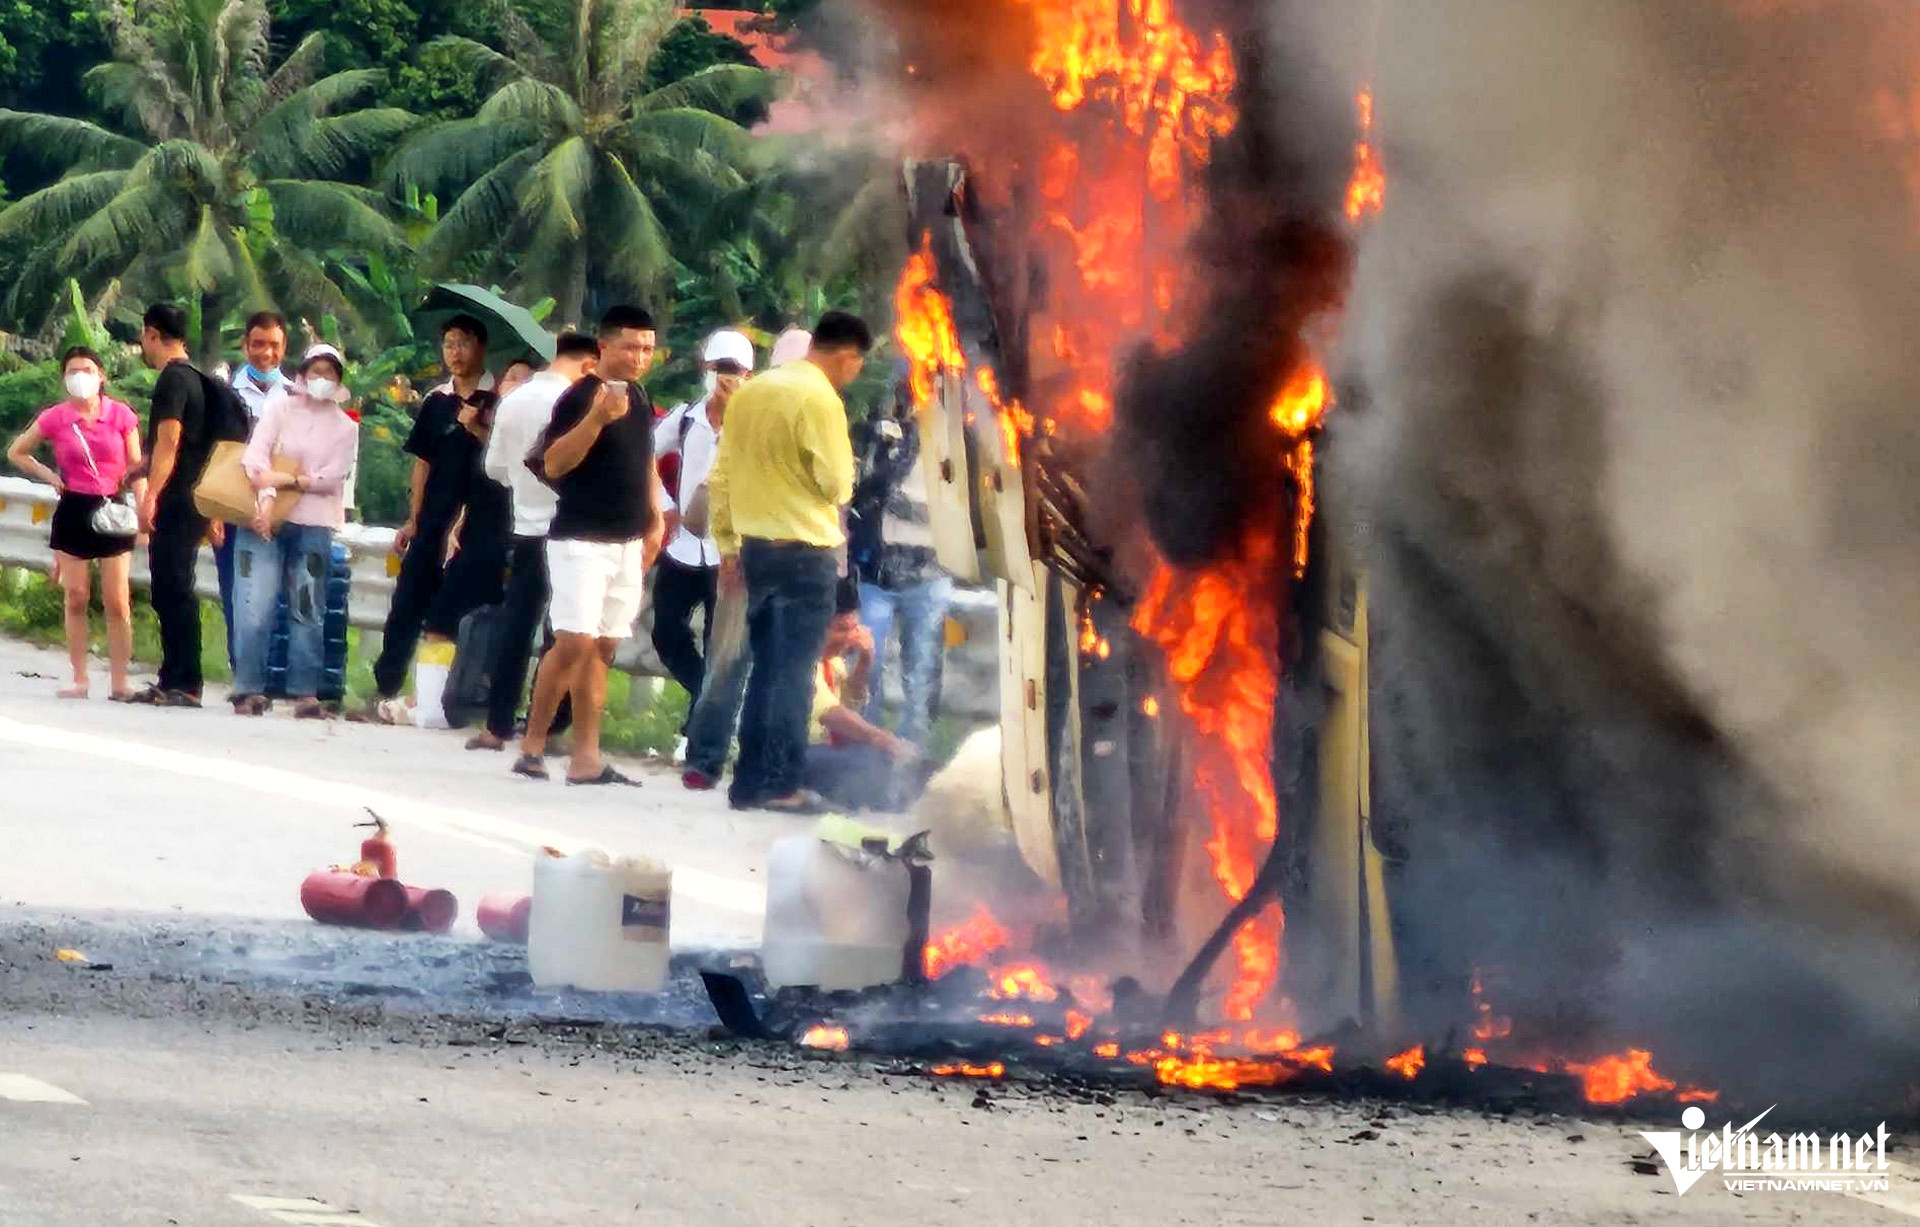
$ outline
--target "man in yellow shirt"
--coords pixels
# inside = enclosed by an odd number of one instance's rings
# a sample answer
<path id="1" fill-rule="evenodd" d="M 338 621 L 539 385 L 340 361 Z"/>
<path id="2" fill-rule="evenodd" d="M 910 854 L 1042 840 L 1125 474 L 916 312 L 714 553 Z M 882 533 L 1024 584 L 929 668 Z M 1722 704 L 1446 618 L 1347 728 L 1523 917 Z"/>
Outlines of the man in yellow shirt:
<path id="1" fill-rule="evenodd" d="M 840 510 L 852 499 L 855 471 L 845 407 L 840 392 L 857 380 L 873 341 L 868 325 L 853 315 L 829 311 L 816 325 L 808 358 L 760 375 L 736 392 L 708 486 L 711 528 L 721 556 L 721 585 L 746 585 L 752 669 L 739 730 L 740 750 L 728 796 L 734 808 L 806 814 L 820 811 L 821 799 L 802 786 L 815 672 L 834 612 L 840 550 L 845 543 Z"/>

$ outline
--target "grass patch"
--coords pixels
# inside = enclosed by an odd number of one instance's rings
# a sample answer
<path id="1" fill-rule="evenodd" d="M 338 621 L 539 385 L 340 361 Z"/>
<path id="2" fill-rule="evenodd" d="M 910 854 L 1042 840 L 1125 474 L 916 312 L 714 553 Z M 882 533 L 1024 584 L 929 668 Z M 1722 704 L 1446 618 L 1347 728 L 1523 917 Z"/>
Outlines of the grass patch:
<path id="1" fill-rule="evenodd" d="M 0 634 L 48 647 L 65 647 L 65 592 L 44 572 L 22 568 L 6 568 L 0 572 Z M 226 683 L 232 678 L 225 645 L 225 625 L 218 602 L 202 601 L 202 669 L 206 681 Z M 132 611 L 133 635 L 133 660 L 136 665 L 158 665 L 161 656 L 158 620 L 152 608 L 136 591 Z M 107 651 L 106 624 L 96 579 L 90 610 L 90 650 L 103 658 Z"/>

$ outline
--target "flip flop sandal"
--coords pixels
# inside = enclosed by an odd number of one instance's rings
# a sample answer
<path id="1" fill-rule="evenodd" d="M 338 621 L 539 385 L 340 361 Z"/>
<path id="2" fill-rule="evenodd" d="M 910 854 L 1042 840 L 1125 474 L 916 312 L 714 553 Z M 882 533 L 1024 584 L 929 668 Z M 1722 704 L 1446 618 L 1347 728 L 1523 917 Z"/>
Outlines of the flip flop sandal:
<path id="1" fill-rule="evenodd" d="M 200 697 L 184 691 L 173 690 L 164 692 L 154 701 L 157 706 L 188 709 L 200 709 L 203 705 Z"/>
<path id="2" fill-rule="evenodd" d="M 162 704 L 165 692 L 161 691 L 157 686 L 150 686 L 141 690 L 133 692 L 123 699 L 116 700 L 132 704 L 141 705 L 158 706 Z"/>
<path id="3" fill-rule="evenodd" d="M 567 782 L 569 786 L 595 787 L 612 786 L 642 787 L 643 783 L 625 776 L 610 765 L 603 767 L 603 771 L 594 777 L 583 779 L 568 778 Z"/>
<path id="4" fill-rule="evenodd" d="M 305 700 L 296 705 L 294 714 L 296 720 L 309 720 L 322 721 L 331 720 L 333 713 L 317 700 Z"/>
<path id="5" fill-rule="evenodd" d="M 550 779 L 550 775 L 541 757 L 523 753 L 515 762 L 511 769 L 514 774 L 537 781 L 546 781 Z"/>
<path id="6" fill-rule="evenodd" d="M 140 691 L 117 692 L 109 696 L 109 702 L 124 704 L 135 704 L 142 701 L 139 697 Z"/>
<path id="7" fill-rule="evenodd" d="M 466 742 L 464 748 L 468 751 L 480 751 L 503 752 L 508 748 L 504 741 L 494 744 L 487 741 L 481 736 L 475 736 Z"/>

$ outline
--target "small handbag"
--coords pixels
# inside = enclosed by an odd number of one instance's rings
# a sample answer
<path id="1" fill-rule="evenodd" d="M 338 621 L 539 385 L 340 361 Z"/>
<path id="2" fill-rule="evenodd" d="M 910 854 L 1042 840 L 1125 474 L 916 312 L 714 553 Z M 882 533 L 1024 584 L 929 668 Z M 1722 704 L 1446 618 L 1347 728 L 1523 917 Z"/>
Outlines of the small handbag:
<path id="1" fill-rule="evenodd" d="M 103 537 L 130 538 L 138 535 L 139 527 L 138 514 L 131 495 L 111 496 L 90 515 L 89 525 L 93 532 Z M 72 424 L 72 429 L 81 442 L 88 467 L 98 482 L 100 475 L 91 453 L 90 444 L 77 422 Z"/>

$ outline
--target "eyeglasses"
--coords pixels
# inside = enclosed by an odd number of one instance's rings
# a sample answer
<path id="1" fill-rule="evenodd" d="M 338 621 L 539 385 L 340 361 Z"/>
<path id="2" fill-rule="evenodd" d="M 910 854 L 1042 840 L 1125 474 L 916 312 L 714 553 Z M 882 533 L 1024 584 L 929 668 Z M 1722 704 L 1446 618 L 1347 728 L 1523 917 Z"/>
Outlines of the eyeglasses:
<path id="1" fill-rule="evenodd" d="M 724 376 L 738 376 L 746 374 L 746 368 L 740 363 L 729 360 L 721 360 L 709 364 L 710 368 L 714 373 Z"/>

